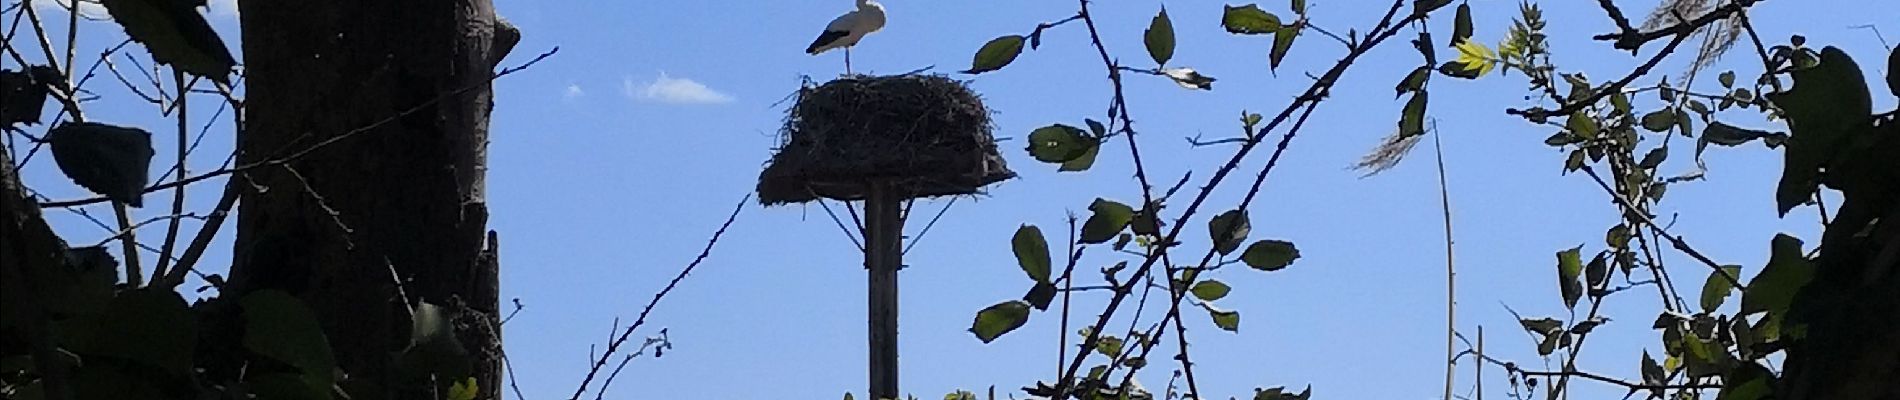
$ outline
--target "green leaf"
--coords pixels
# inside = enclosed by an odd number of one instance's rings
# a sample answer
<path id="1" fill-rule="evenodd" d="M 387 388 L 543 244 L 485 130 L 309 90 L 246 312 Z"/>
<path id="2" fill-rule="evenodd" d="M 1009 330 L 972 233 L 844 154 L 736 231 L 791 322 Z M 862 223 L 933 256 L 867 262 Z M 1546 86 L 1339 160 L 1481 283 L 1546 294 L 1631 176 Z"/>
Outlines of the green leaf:
<path id="1" fill-rule="evenodd" d="M 977 314 L 970 330 L 980 340 L 985 343 L 989 343 L 1004 334 L 1021 327 L 1026 321 L 1029 315 L 1030 304 L 1019 300 L 1014 300 L 996 304 L 986 308 Z"/>
<path id="2" fill-rule="evenodd" d="M 1724 266 L 1719 270 L 1713 271 L 1706 279 L 1701 292 L 1700 303 L 1703 310 L 1707 312 L 1714 312 L 1725 300 L 1734 289 L 1733 282 L 1739 280 L 1741 272 L 1741 266 Z"/>
<path id="3" fill-rule="evenodd" d="M 1211 219 L 1208 224 L 1210 236 L 1214 244 L 1214 248 L 1222 255 L 1227 255 L 1238 249 L 1249 234 L 1251 230 L 1250 222 L 1245 211 L 1236 209 L 1224 212 Z"/>
<path id="4" fill-rule="evenodd" d="M 175 377 L 181 378 L 190 376 L 194 362 L 194 351 L 197 340 L 197 319 L 186 303 L 176 292 L 154 288 L 144 288 L 122 292 L 108 303 L 101 313 L 82 317 L 69 326 L 78 326 L 67 334 L 71 341 L 68 348 L 85 360 L 95 357 L 123 359 L 164 371 Z"/>
<path id="5" fill-rule="evenodd" d="M 1125 229 L 1133 217 L 1134 211 L 1130 206 L 1098 197 L 1089 207 L 1093 213 L 1083 226 L 1079 240 L 1082 244 L 1095 244 L 1104 243 L 1112 239 L 1124 229 Z"/>
<path id="6" fill-rule="evenodd" d="M 1287 26 L 1275 31 L 1275 39 L 1270 54 L 1270 69 L 1277 71 L 1277 68 L 1288 53 L 1295 40 L 1301 32 L 1300 28 L 1296 26 Z"/>
<path id="7" fill-rule="evenodd" d="M 1777 380 L 1772 371 L 1756 363 L 1750 362 L 1723 372 L 1723 385 L 1718 394 L 1716 400 L 1763 400 L 1773 398 L 1773 394 L 1777 385 Z"/>
<path id="8" fill-rule="evenodd" d="M 1472 36 L 1473 32 L 1471 9 L 1468 2 L 1457 7 L 1453 32 L 1450 42 L 1447 46 L 1455 46 L 1459 43 L 1467 40 Z"/>
<path id="9" fill-rule="evenodd" d="M 1566 125 L 1566 129 L 1573 134 L 1585 139 L 1591 139 L 1596 138 L 1599 134 L 1599 126 L 1596 120 L 1582 111 L 1570 115 L 1567 119 Z"/>
<path id="10" fill-rule="evenodd" d="M 1419 67 L 1405 77 L 1396 87 L 1397 94 L 1394 99 L 1409 92 L 1421 91 L 1424 87 L 1430 75 L 1431 68 L 1427 67 Z"/>
<path id="11" fill-rule="evenodd" d="M 1011 239 L 1012 248 L 1021 269 L 1035 282 L 1050 283 L 1051 260 L 1047 242 L 1038 226 L 1024 224 L 1020 226 Z"/>
<path id="12" fill-rule="evenodd" d="M 1122 339 L 1111 336 L 1102 336 L 1098 341 L 1096 348 L 1097 353 L 1113 358 L 1119 356 L 1123 349 L 1124 343 Z"/>
<path id="13" fill-rule="evenodd" d="M 1560 147 L 1571 144 L 1580 143 L 1584 140 L 1576 136 L 1567 131 L 1560 131 L 1546 138 L 1544 142 L 1547 145 L 1554 147 Z"/>
<path id="14" fill-rule="evenodd" d="M 1421 90 L 1415 93 L 1405 106 L 1399 124 L 1399 136 L 1404 137 L 1423 134 L 1425 113 L 1427 109 L 1428 97 L 1429 92 Z"/>
<path id="15" fill-rule="evenodd" d="M 1038 282 L 1033 285 L 1031 290 L 1024 295 L 1023 300 L 1027 302 L 1034 308 L 1038 310 L 1046 310 L 1053 300 L 1058 291 L 1052 283 Z"/>
<path id="16" fill-rule="evenodd" d="M 100 2 L 111 15 L 113 20 L 123 27 L 128 37 L 144 45 L 157 63 L 171 65 L 190 74 L 204 77 L 217 82 L 228 83 L 230 74 L 237 62 L 217 33 L 192 3 L 203 4 L 203 2 L 155 0 L 104 0 Z"/>
<path id="17" fill-rule="evenodd" d="M 1690 136 L 1695 132 L 1693 126 L 1695 119 L 1691 116 L 1687 110 L 1679 109 L 1678 108 L 1675 120 L 1679 133 L 1686 137 Z"/>
<path id="18" fill-rule="evenodd" d="M 1254 4 L 1249 4 L 1244 6 L 1225 6 L 1222 18 L 1222 25 L 1229 33 L 1238 34 L 1267 34 L 1274 33 L 1282 27 L 1281 20 L 1275 15 L 1262 10 Z"/>
<path id="19" fill-rule="evenodd" d="M 1619 224 L 1606 231 L 1606 246 L 1618 249 L 1627 249 L 1631 236 L 1631 232 L 1626 224 Z"/>
<path id="20" fill-rule="evenodd" d="M 1766 266 L 1749 281 L 1743 292 L 1741 304 L 1741 314 L 1746 315 L 1765 311 L 1773 315 L 1787 312 L 1796 294 L 1812 280 L 1815 270 L 1814 266 L 1804 255 L 1801 240 L 1785 234 L 1779 234 L 1771 241 L 1771 256 Z"/>
<path id="21" fill-rule="evenodd" d="M 1238 326 L 1240 322 L 1240 314 L 1236 311 L 1220 309 L 1207 302 L 1197 303 L 1208 312 L 1215 325 L 1221 329 L 1231 332 L 1237 332 Z"/>
<path id="22" fill-rule="evenodd" d="M 1219 280 L 1209 279 L 1196 283 L 1190 290 L 1193 295 L 1197 298 L 1204 301 L 1214 301 L 1225 297 L 1230 293 L 1231 287 Z"/>
<path id="23" fill-rule="evenodd" d="M 1075 158 L 1061 163 L 1057 172 L 1078 172 L 1090 169 L 1098 157 L 1101 145 L 1094 143 L 1086 145 L 1086 150 L 1079 156 Z"/>
<path id="24" fill-rule="evenodd" d="M 1677 114 L 1674 110 L 1665 108 L 1645 114 L 1640 121 L 1643 128 L 1652 132 L 1665 132 L 1676 125 L 1676 118 Z"/>
<path id="25" fill-rule="evenodd" d="M 1173 55 L 1176 48 L 1174 28 L 1164 6 L 1159 13 L 1151 20 L 1151 24 L 1144 33 L 1144 40 L 1148 53 L 1157 65 L 1166 65 Z"/>
<path id="26" fill-rule="evenodd" d="M 1723 344 L 1705 340 L 1694 335 L 1685 335 L 1682 341 L 1684 350 L 1684 366 L 1690 378 L 1699 378 L 1719 375 L 1727 370 L 1735 361 Z"/>
<path id="27" fill-rule="evenodd" d="M 1593 288 L 1603 287 L 1609 277 L 1608 252 L 1599 252 L 1586 266 L 1584 275 L 1585 279 L 1586 287 Z"/>
<path id="28" fill-rule="evenodd" d="M 1015 60 L 1021 52 L 1025 43 L 1025 37 L 1020 35 L 1007 35 L 993 39 L 982 46 L 974 56 L 971 68 L 962 72 L 969 74 L 976 74 L 998 70 L 1006 66 Z"/>
<path id="29" fill-rule="evenodd" d="M 62 172 L 79 185 L 113 200 L 134 207 L 142 207 L 142 194 L 148 182 L 150 162 L 155 153 L 151 146 L 151 134 L 142 129 L 87 122 L 68 122 L 55 127 L 46 134 L 44 140 L 50 144 L 54 159 Z"/>
<path id="30" fill-rule="evenodd" d="M 1546 317 L 1538 319 L 1520 319 L 1520 324 L 1526 331 L 1536 333 L 1542 336 L 1546 336 L 1563 331 L 1562 322 L 1553 318 Z"/>
<path id="31" fill-rule="evenodd" d="M 1161 225 L 1160 219 L 1152 212 L 1147 209 L 1143 209 L 1136 212 L 1129 225 L 1130 232 L 1137 235 L 1154 236 L 1159 236 L 1159 229 Z M 1146 240 L 1146 237 L 1136 238 L 1139 240 Z"/>
<path id="32" fill-rule="evenodd" d="M 1054 124 L 1033 130 L 1030 134 L 1027 150 L 1036 160 L 1047 163 L 1065 163 L 1084 157 L 1093 148 L 1100 144 L 1094 139 L 1087 137 L 1082 129 L 1062 124 Z"/>
<path id="33" fill-rule="evenodd" d="M 1583 265 L 1580 255 L 1581 246 L 1565 250 L 1556 253 L 1557 258 L 1561 293 L 1566 306 L 1573 309 L 1583 293 L 1583 287 L 1580 281 Z"/>
<path id="34" fill-rule="evenodd" d="M 1306 14 L 1307 6 L 1306 0 L 1291 0 L 1291 8 L 1295 14 Z"/>
<path id="35" fill-rule="evenodd" d="M 1785 111 L 1792 134 L 1787 146 L 1784 170 L 1776 192 L 1778 211 L 1783 215 L 1796 206 L 1806 202 L 1818 188 L 1819 171 L 1847 146 L 1848 140 L 1871 130 L 1872 107 L 1870 94 L 1862 71 L 1851 57 L 1837 47 L 1827 47 L 1821 51 L 1818 65 L 1792 72 L 1794 87 L 1784 92 L 1766 95 L 1767 99 Z"/>
<path id="36" fill-rule="evenodd" d="M 1538 348 L 1538 354 L 1541 356 L 1547 356 L 1551 354 L 1565 342 L 1569 340 L 1569 334 L 1565 332 L 1558 332 L 1545 336 L 1540 342 Z"/>
<path id="37" fill-rule="evenodd" d="M 300 379 L 306 388 L 320 392 L 326 397 L 335 381 L 333 373 L 336 365 L 330 346 L 313 311 L 300 300 L 282 291 L 272 289 L 255 292 L 244 296 L 240 302 L 245 323 L 243 346 L 251 352 L 287 364 L 301 372 Z"/>
<path id="38" fill-rule="evenodd" d="M 1480 77 L 1476 70 L 1472 68 L 1468 64 L 1456 61 L 1449 61 L 1440 65 L 1437 69 L 1438 72 L 1446 76 L 1470 80 L 1474 80 Z"/>
<path id="39" fill-rule="evenodd" d="M 1295 245 L 1291 242 L 1276 240 L 1260 240 L 1250 245 L 1242 255 L 1242 261 L 1253 268 L 1265 271 L 1277 271 L 1288 266 L 1299 258 L 1300 254 Z"/>
<path id="40" fill-rule="evenodd" d="M 1648 385 L 1660 385 L 1666 383 L 1667 377 L 1667 373 L 1659 363 L 1654 360 L 1645 349 L 1642 354 L 1641 368 L 1642 382 Z"/>
<path id="41" fill-rule="evenodd" d="M 1106 126 L 1100 122 L 1090 118 L 1085 118 L 1085 122 L 1089 129 L 1089 132 L 1095 137 L 1102 137 L 1107 134 L 1106 130 L 1107 130 Z"/>
<path id="42" fill-rule="evenodd" d="M 1657 147 L 1647 152 L 1638 163 L 1638 166 L 1645 169 L 1654 169 L 1658 167 L 1667 159 L 1668 153 L 1666 147 Z"/>
<path id="43" fill-rule="evenodd" d="M 1586 152 L 1582 149 L 1575 149 L 1568 156 L 1564 167 L 1565 171 L 1575 171 L 1580 169 L 1585 165 L 1586 159 Z"/>

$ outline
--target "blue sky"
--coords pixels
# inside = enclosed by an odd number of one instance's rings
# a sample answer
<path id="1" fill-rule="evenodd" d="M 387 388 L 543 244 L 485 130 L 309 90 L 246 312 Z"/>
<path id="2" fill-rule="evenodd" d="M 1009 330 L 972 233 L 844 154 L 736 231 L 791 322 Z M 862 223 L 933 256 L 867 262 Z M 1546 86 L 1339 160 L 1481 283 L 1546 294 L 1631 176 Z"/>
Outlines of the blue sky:
<path id="1" fill-rule="evenodd" d="M 752 190 L 786 109 L 779 103 L 808 76 L 821 80 L 842 72 L 841 54 L 810 56 L 801 51 L 824 23 L 852 6 L 848 1 L 604 2 L 500 0 L 496 8 L 525 32 L 509 65 L 559 45 L 561 53 L 533 69 L 497 81 L 489 182 L 492 227 L 501 234 L 504 295 L 528 306 L 505 328 L 506 341 L 521 388 L 532 399 L 571 394 L 616 317 L 627 321 L 694 254 L 739 198 Z M 1255 387 L 1311 385 L 1326 398 L 1424 399 L 1437 397 L 1442 383 L 1444 275 L 1438 189 L 1427 146 L 1392 171 L 1366 180 L 1346 168 L 1392 130 L 1404 101 L 1391 99 L 1392 85 L 1419 63 L 1415 52 L 1397 40 L 1363 59 L 1314 115 L 1251 210 L 1255 237 L 1295 241 L 1304 257 L 1285 271 L 1227 270 L 1215 275 L 1235 288 L 1219 305 L 1243 313 L 1239 334 L 1218 331 L 1202 313 L 1186 313 L 1200 385 L 1207 397 L 1249 396 Z M 902 278 L 902 376 L 905 390 L 927 399 L 958 388 L 1007 391 L 1054 375 L 1057 313 L 1036 313 L 1025 327 L 986 346 L 966 332 L 975 310 L 1022 294 L 1028 285 L 1008 249 L 1008 236 L 1024 222 L 1058 233 L 1067 213 L 1083 214 L 1094 197 L 1138 202 L 1124 143 L 1110 143 L 1093 171 L 1061 174 L 1025 155 L 1020 138 L 1035 127 L 1102 117 L 1109 87 L 1079 23 L 1047 31 L 1042 46 L 998 72 L 967 78 L 994 111 L 1006 158 L 1023 177 L 995 185 L 988 196 L 958 202 L 907 258 Z M 857 251 L 817 207 L 747 208 L 712 257 L 655 310 L 644 336 L 666 327 L 675 346 L 664 358 L 635 360 L 610 391 L 608 398 L 832 398 L 864 388 L 863 268 Z M 1614 205 L 1586 177 L 1560 175 L 1564 155 L 1540 143 L 1551 131 L 1502 114 L 1501 108 L 1526 104 L 1520 75 L 1475 81 L 1434 80 L 1431 109 L 1444 142 L 1457 244 L 1460 331 L 1486 326 L 1489 352 L 1531 366 L 1540 360 L 1500 302 L 1527 316 L 1567 317 L 1554 281 L 1553 252 L 1581 244 L 1599 250 L 1603 231 L 1617 221 Z M 1190 148 L 1183 137 L 1233 135 L 1240 111 L 1276 112 L 1344 52 L 1318 35 L 1303 37 L 1277 75 L 1267 72 L 1268 37 L 1231 37 L 1219 28 L 1220 3 L 1142 1 L 1101 3 L 1095 15 L 1112 54 L 1134 66 L 1147 62 L 1139 37 L 1154 12 L 1167 3 L 1181 41 L 1172 65 L 1193 67 L 1219 79 L 1212 92 L 1186 91 L 1162 79 L 1131 75 L 1127 95 L 1151 175 L 1170 182 L 1189 170 L 1204 180 L 1232 148 Z M 1658 211 L 1700 250 L 1751 275 L 1763 262 L 1775 231 L 1813 240 L 1818 232 L 1812 207 L 1777 219 L 1771 198 L 1780 153 L 1752 145 L 1708 152 L 1709 180 L 1672 187 Z M 940 72 L 962 70 L 981 43 L 1073 14 L 1075 2 L 925 2 L 889 0 L 889 25 L 852 52 L 857 72 L 901 73 L 932 65 Z M 1813 45 L 1842 46 L 1876 78 L 1886 51 L 1870 31 L 1850 26 L 1878 23 L 1898 38 L 1900 3 L 1830 0 L 1763 2 L 1753 15 L 1765 41 L 1803 33 Z M 1647 326 L 1659 306 L 1647 290 L 1610 297 L 1602 313 L 1614 320 L 1591 335 L 1580 370 L 1633 377 L 1643 348 L 1659 354 L 1658 334 Z M 1641 61 L 1582 38 L 1613 29 L 1591 2 L 1544 3 L 1559 65 L 1606 79 Z M 112 88 L 108 75 L 89 118 L 164 128 L 151 107 Z M 1389 2 L 1313 1 L 1314 22 L 1334 31 L 1368 27 Z M 84 197 L 42 154 L 26 172 L 27 183 L 51 198 Z M 1475 0 L 1477 37 L 1492 44 L 1502 37 L 1516 2 Z M 70 241 L 89 244 L 109 234 L 70 212 L 48 213 Z M 230 147 L 229 130 L 219 126 L 190 164 L 197 172 L 215 168 Z M 81 61 L 120 40 L 111 24 L 82 23 Z M 1707 269 L 1673 253 L 1667 260 L 1681 292 L 1696 292 Z M 1717 65 L 1751 77 L 1759 67 L 1745 46 Z M 1076 294 L 1078 324 L 1098 309 L 1106 293 Z M 1166 383 L 1170 365 L 1157 363 L 1140 379 L 1152 389 Z M 227 38 L 236 38 L 235 19 L 214 7 L 211 14 Z M 1216 192 L 1211 204 L 1228 208 L 1244 193 L 1231 188 Z M 1661 170 L 1678 174 L 1694 167 L 1681 150 Z M 1579 381 L 1579 394 L 1621 395 L 1617 389 Z M 1082 261 L 1088 271 L 1120 260 L 1097 254 Z M 1495 367 L 1485 383 L 1494 396 L 1506 389 Z M 209 209 L 213 190 L 194 192 L 194 209 Z M 1187 229 L 1188 251 L 1207 241 L 1201 229 Z M 229 263 L 223 244 L 204 261 L 210 266 Z M 1472 385 L 1468 367 L 1460 372 L 1460 394 Z M 1626 1 L 1626 10 L 1648 11 L 1649 2 Z M 1677 61 L 1658 70 L 1673 75 L 1687 68 Z M 1876 108 L 1891 109 L 1895 100 L 1877 95 Z M 162 227 L 140 231 L 147 241 L 162 235 Z M 946 202 L 918 202 L 923 215 Z M 1266 160 L 1257 154 L 1242 168 L 1251 171 Z M 1265 2 L 1262 8 L 1284 13 L 1284 2 Z M 215 109 L 193 106 L 198 122 Z M 164 149 L 153 164 L 172 163 Z"/>

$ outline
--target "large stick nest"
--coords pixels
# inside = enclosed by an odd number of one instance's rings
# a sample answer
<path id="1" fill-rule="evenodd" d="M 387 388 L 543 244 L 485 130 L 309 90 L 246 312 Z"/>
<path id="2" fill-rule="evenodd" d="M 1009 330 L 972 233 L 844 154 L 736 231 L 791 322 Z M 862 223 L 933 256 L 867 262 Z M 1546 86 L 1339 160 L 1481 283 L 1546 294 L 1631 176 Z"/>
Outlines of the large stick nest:
<path id="1" fill-rule="evenodd" d="M 993 137 L 989 110 L 984 107 L 979 96 L 960 82 L 938 75 L 909 74 L 893 76 L 849 76 L 815 86 L 809 83 L 798 91 L 782 130 L 778 151 L 761 175 L 758 187 L 759 200 L 767 205 L 809 202 L 820 198 L 862 200 L 871 182 L 887 182 L 900 198 L 932 197 L 980 193 L 984 186 L 1014 177 L 999 153 Z"/>

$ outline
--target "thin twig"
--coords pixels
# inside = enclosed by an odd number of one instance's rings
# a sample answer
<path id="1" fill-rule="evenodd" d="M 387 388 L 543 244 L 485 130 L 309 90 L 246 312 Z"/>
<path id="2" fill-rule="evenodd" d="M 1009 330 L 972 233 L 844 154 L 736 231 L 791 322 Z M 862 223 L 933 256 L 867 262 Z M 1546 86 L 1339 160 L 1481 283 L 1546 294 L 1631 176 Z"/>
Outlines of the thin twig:
<path id="1" fill-rule="evenodd" d="M 639 314 L 634 323 L 625 328 L 617 338 L 608 344 L 604 352 L 599 355 L 575 392 L 568 400 L 578 400 L 584 393 L 593 379 L 606 363 L 640 326 L 644 325 L 649 314 L 665 296 L 669 293 L 698 266 L 711 255 L 711 251 L 751 199 L 751 194 L 749 193 L 739 201 L 720 228 L 714 232 L 700 253 L 675 276 L 663 289 L 656 293 Z"/>
<path id="2" fill-rule="evenodd" d="M 176 160 L 172 171 L 176 171 L 180 177 L 187 175 L 186 162 L 188 156 L 186 143 L 189 129 L 187 96 L 180 96 L 177 101 L 176 126 Z M 161 257 L 154 268 L 152 274 L 154 282 L 160 281 L 166 274 L 171 256 L 176 247 L 179 227 L 179 220 L 172 220 L 168 225 L 164 241 L 162 243 Z M 171 213 L 182 214 L 186 196 L 185 186 L 175 187 Z M 184 71 L 174 68 L 174 80 L 181 92 L 185 90 L 186 85 Z"/>
<path id="3" fill-rule="evenodd" d="M 1452 216 L 1449 201 L 1447 176 L 1442 151 L 1442 141 L 1434 123 L 1432 134 L 1437 165 L 1439 189 L 1441 196 L 1441 208 L 1443 216 L 1447 294 L 1446 301 L 1447 308 L 1446 351 L 1448 358 L 1454 352 L 1455 318 L 1455 268 L 1453 246 Z M 1454 383 L 1455 362 L 1446 364 L 1445 374 L 1444 399 L 1450 400 Z"/>

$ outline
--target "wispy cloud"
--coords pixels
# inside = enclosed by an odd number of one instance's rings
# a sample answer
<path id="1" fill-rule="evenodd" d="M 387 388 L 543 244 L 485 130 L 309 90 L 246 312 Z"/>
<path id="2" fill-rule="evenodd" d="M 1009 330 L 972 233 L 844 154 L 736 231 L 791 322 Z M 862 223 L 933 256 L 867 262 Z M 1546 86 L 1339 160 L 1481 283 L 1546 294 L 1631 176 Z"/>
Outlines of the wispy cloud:
<path id="1" fill-rule="evenodd" d="M 675 104 L 721 104 L 733 102 L 735 98 L 710 88 L 705 85 L 687 78 L 674 78 L 662 71 L 657 78 L 649 82 L 640 83 L 629 77 L 623 80 L 623 90 L 628 97 L 638 100 Z"/>
<path id="2" fill-rule="evenodd" d="M 565 89 L 562 95 L 563 100 L 573 100 L 584 96 L 587 94 L 579 84 L 570 84 Z"/>

